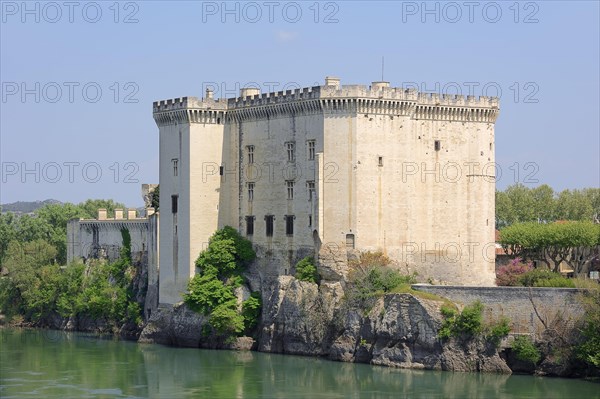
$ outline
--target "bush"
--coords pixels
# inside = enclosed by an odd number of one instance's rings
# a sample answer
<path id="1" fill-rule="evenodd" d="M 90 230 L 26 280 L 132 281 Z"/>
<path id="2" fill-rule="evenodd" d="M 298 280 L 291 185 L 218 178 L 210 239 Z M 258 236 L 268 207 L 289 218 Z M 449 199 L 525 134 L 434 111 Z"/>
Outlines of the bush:
<path id="1" fill-rule="evenodd" d="M 600 289 L 596 288 L 591 288 L 582 293 L 580 300 L 584 309 L 584 317 L 581 329 L 581 333 L 584 338 L 576 349 L 577 357 L 584 361 L 588 364 L 592 366 L 600 369 Z"/>
<path id="2" fill-rule="evenodd" d="M 480 301 L 477 301 L 472 304 L 465 307 L 461 313 L 460 313 L 446 305 L 442 306 L 441 312 L 444 317 L 444 320 L 438 334 L 439 338 L 447 339 L 451 337 L 455 337 L 470 338 L 479 335 L 483 330 L 483 306 Z"/>
<path id="3" fill-rule="evenodd" d="M 529 336 L 517 336 L 514 341 L 512 345 L 512 349 L 519 360 L 532 363 L 535 365 L 540 361 L 541 357 L 540 351 L 538 349 L 534 344 Z"/>
<path id="4" fill-rule="evenodd" d="M 499 286 L 521 286 L 520 278 L 523 274 L 532 270 L 532 263 L 524 264 L 521 259 L 517 257 L 511 261 L 508 265 L 502 267 L 498 270 L 496 280 L 496 284 Z"/>
<path id="5" fill-rule="evenodd" d="M 255 325 L 256 326 L 261 313 L 262 305 L 261 294 L 257 291 L 252 293 L 250 298 L 242 303 L 242 315 L 244 319 L 244 323 L 246 330 L 252 329 Z"/>
<path id="6" fill-rule="evenodd" d="M 296 272 L 295 276 L 298 280 L 310 282 L 314 283 L 318 283 L 320 279 L 317 270 L 316 266 L 314 264 L 314 259 L 311 257 L 305 257 L 296 264 Z"/>
<path id="7" fill-rule="evenodd" d="M 487 327 L 488 332 L 485 337 L 496 346 L 498 346 L 503 338 L 509 335 L 510 329 L 510 322 L 508 318 L 502 317 L 499 321 Z"/>
<path id="8" fill-rule="evenodd" d="M 208 248 L 200 253 L 196 262 L 199 272 L 188 282 L 188 293 L 184 294 L 184 301 L 192 309 L 209 317 L 209 324 L 217 333 L 229 335 L 241 333 L 246 325 L 252 324 L 252 320 L 257 320 L 253 313 L 259 311 L 260 303 L 256 304 L 256 298 L 245 301 L 246 307 L 244 316 L 244 305 L 242 305 L 242 313 L 238 312 L 237 299 L 232 291 L 243 283 L 242 271 L 247 264 L 257 256 L 252 248 L 251 242 L 244 238 L 232 227 L 227 226 L 214 233 L 209 242 Z"/>
<path id="9" fill-rule="evenodd" d="M 560 287 L 575 288 L 574 281 L 561 276 L 559 273 L 544 269 L 535 269 L 520 275 L 519 281 L 521 285 L 529 287 Z"/>
<path id="10" fill-rule="evenodd" d="M 228 335 L 241 333 L 244 329 L 244 318 L 237 310 L 237 306 L 235 301 L 231 301 L 219 305 L 213 309 L 209 316 L 209 324 L 220 334 Z"/>
<path id="11" fill-rule="evenodd" d="M 401 274 L 400 271 L 389 267 L 390 260 L 386 256 L 379 252 L 365 252 L 360 255 L 359 259 L 351 264 L 352 268 L 349 278 L 348 288 L 346 291 L 346 297 L 351 306 L 357 306 L 365 310 L 369 309 L 372 305 L 373 300 L 378 298 L 385 294 L 399 290 L 403 286 L 416 283 L 416 274 L 408 275 Z"/>

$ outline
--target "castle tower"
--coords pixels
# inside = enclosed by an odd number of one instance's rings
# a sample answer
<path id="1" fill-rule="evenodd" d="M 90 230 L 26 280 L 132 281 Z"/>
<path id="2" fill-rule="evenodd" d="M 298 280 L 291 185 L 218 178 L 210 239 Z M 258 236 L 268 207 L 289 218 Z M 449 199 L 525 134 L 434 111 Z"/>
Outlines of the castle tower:
<path id="1" fill-rule="evenodd" d="M 153 103 L 153 116 L 159 128 L 160 153 L 159 168 L 160 190 L 160 250 L 159 303 L 174 303 L 180 301 L 190 278 L 195 272 L 195 260 L 202 249 L 206 247 L 209 238 L 218 227 L 221 178 L 220 174 L 224 144 L 224 129 L 226 104 L 212 98 L 212 93 L 208 92 L 206 98 L 201 100 L 187 97 Z"/>
<path id="2" fill-rule="evenodd" d="M 327 77 L 323 86 L 267 93 L 254 88 L 242 88 L 239 97 L 215 100 L 209 91 L 204 99 L 188 97 L 154 103 L 154 118 L 160 130 L 160 304 L 180 301 L 190 277 L 194 275 L 194 262 L 214 231 L 226 225 L 233 226 L 253 243 L 258 258 L 249 271 L 253 287 L 277 275 L 294 273 L 295 264 L 304 256 L 317 255 L 324 279 L 343 278 L 347 272 L 347 260 L 358 251 L 383 251 L 404 272 L 417 272 L 421 280 L 460 285 L 494 285 L 494 204 L 495 188 L 494 125 L 499 112 L 498 100 L 494 98 L 429 94 L 390 86 L 389 82 L 373 82 L 371 86 L 341 84 L 339 78 Z"/>

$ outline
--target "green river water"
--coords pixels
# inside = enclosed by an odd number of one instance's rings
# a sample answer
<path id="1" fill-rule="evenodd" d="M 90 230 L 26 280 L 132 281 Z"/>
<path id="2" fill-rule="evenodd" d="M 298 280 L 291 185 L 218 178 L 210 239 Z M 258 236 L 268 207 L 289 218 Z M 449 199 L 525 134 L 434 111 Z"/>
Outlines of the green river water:
<path id="1" fill-rule="evenodd" d="M 147 345 L 109 339 L 101 339 L 85 334 L 43 330 L 23 330 L 1 329 L 0 334 L 0 398 L 211 398 L 491 398 L 600 398 L 600 384 L 579 380 L 544 378 L 528 376 L 403 370 L 359 364 L 331 362 L 323 359 L 249 352 L 218 351 Z"/>

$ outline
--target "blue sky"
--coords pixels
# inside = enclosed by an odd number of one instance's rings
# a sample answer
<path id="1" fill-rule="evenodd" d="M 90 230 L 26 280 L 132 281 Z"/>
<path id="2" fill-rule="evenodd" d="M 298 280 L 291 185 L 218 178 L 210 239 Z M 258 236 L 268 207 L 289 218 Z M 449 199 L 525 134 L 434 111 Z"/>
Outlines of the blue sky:
<path id="1" fill-rule="evenodd" d="M 600 186 L 600 57 L 599 2 L 362 2 L 201 2 L 197 1 L 81 2 L 24 2 L 2 1 L 0 33 L 0 108 L 1 203 L 51 198 L 78 203 L 88 198 L 112 198 L 132 206 L 141 206 L 140 184 L 158 182 L 158 130 L 152 118 L 152 101 L 184 96 L 202 96 L 205 87 L 213 82 L 230 97 L 239 87 L 251 82 L 276 90 L 322 84 L 326 75 L 339 76 L 344 84 L 366 84 L 381 79 L 381 56 L 385 57 L 384 78 L 394 86 L 417 86 L 428 91 L 501 96 L 501 113 L 496 125 L 496 156 L 501 175 L 496 186 L 501 189 L 518 181 L 534 187 L 545 182 L 557 190 Z"/>

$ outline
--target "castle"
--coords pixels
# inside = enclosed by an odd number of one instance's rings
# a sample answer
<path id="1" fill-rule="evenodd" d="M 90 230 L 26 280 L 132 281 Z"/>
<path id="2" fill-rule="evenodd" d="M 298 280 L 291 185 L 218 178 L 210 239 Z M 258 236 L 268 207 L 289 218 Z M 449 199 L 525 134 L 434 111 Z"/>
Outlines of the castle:
<path id="1" fill-rule="evenodd" d="M 494 285 L 494 231 L 495 211 L 494 126 L 499 110 L 497 98 L 429 94 L 389 86 L 389 82 L 374 82 L 368 87 L 361 85 L 340 85 L 340 79 L 327 77 L 323 86 L 261 94 L 257 88 L 242 88 L 239 98 L 215 99 L 210 89 L 202 100 L 191 96 L 153 103 L 153 117 L 159 129 L 160 153 L 160 181 L 159 302 L 165 305 L 180 301 L 190 278 L 195 272 L 194 262 L 216 230 L 227 225 L 233 226 L 253 243 L 258 255 L 251 270 L 258 282 L 270 276 L 293 273 L 295 264 L 304 256 L 316 256 L 324 278 L 344 277 L 349 258 L 364 250 L 382 251 L 404 271 L 417 272 L 421 280 L 460 285 Z"/>

